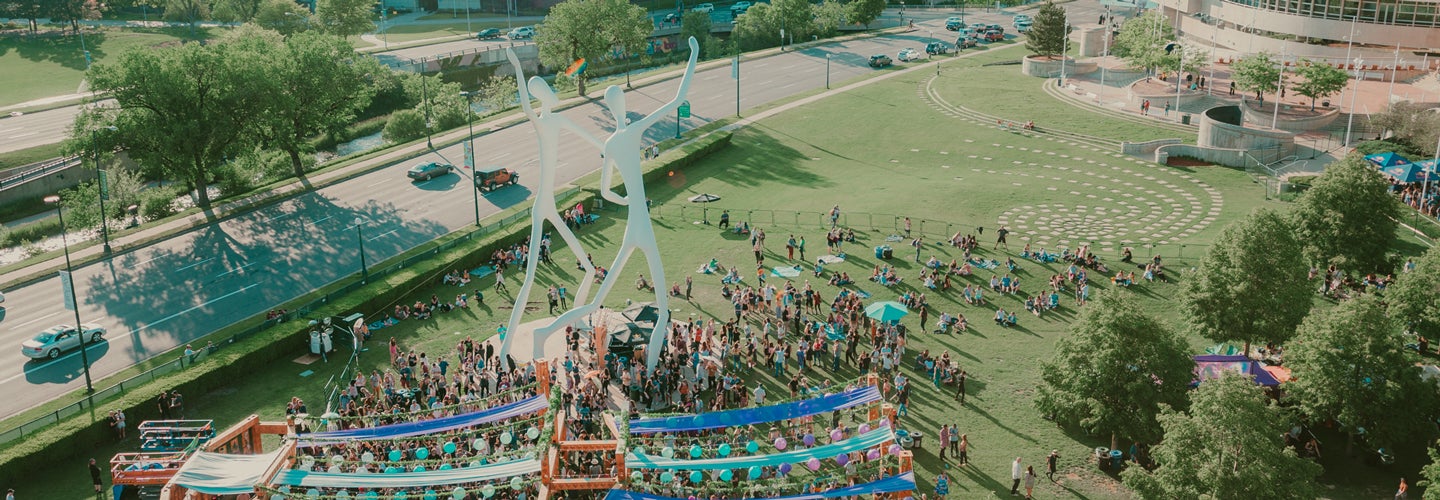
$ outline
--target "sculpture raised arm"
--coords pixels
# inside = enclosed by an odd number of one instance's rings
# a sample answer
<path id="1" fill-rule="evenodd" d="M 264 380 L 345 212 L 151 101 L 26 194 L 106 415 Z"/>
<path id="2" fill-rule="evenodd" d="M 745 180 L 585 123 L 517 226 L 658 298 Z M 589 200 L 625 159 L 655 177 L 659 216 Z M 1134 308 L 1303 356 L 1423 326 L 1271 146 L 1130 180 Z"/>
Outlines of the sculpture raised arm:
<path id="1" fill-rule="evenodd" d="M 698 42 L 694 37 L 690 37 L 687 42 L 691 52 L 689 58 L 685 72 L 681 79 L 679 87 L 675 96 L 672 100 L 650 114 L 633 124 L 642 130 L 646 130 L 655 123 L 676 111 L 685 97 L 695 71 L 698 55 Z"/>

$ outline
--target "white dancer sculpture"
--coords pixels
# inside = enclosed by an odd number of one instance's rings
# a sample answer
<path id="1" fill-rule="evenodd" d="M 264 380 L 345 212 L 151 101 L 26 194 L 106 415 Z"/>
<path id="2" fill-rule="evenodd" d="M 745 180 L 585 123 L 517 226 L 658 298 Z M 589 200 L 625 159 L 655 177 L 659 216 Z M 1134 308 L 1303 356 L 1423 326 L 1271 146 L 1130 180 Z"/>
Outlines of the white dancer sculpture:
<path id="1" fill-rule="evenodd" d="M 613 85 L 606 89 L 605 104 L 616 123 L 614 132 L 604 143 L 605 163 L 602 167 L 602 196 L 613 203 L 627 206 L 628 214 L 625 231 L 618 254 L 596 293 L 594 300 L 566 312 L 549 325 L 535 330 L 535 338 L 542 338 L 557 329 L 575 323 L 598 309 L 609 291 L 620 278 L 623 269 L 632 253 L 638 249 L 645 254 L 654 286 L 657 317 L 646 352 L 647 369 L 654 370 L 669 329 L 668 297 L 664 285 L 666 280 L 648 207 L 641 164 L 641 143 L 644 132 L 657 122 L 675 112 L 684 100 L 695 70 L 698 53 L 698 42 L 692 36 L 688 41 L 691 53 L 676 95 L 672 100 L 645 117 L 633 122 L 628 121 L 624 93 L 619 86 Z M 615 168 L 621 175 L 626 194 L 622 197 L 613 192 L 607 175 L 610 168 Z"/>
<path id="2" fill-rule="evenodd" d="M 575 236 L 558 212 L 555 197 L 555 174 L 558 167 L 558 149 L 561 128 L 567 129 L 601 149 L 604 145 L 569 119 L 556 111 L 559 101 L 554 92 L 545 81 L 537 76 L 530 79 L 527 86 L 518 84 L 525 81 L 519 61 L 512 49 L 506 48 L 507 56 L 515 71 L 520 106 L 535 129 L 539 140 L 539 177 L 535 201 L 531 211 L 531 232 L 526 259 L 527 266 L 524 279 L 518 291 L 506 328 L 506 332 L 515 332 L 523 314 L 535 278 L 544 223 L 548 221 L 576 257 L 584 272 L 574 298 L 576 304 L 584 303 L 587 299 L 595 269 Z M 508 366 L 508 356 L 514 336 L 510 333 L 502 340 L 499 351 L 503 366 Z M 543 340 L 537 336 L 533 346 L 533 356 L 537 359 L 543 356 Z M 532 93 L 541 103 L 538 114 L 531 106 Z"/>

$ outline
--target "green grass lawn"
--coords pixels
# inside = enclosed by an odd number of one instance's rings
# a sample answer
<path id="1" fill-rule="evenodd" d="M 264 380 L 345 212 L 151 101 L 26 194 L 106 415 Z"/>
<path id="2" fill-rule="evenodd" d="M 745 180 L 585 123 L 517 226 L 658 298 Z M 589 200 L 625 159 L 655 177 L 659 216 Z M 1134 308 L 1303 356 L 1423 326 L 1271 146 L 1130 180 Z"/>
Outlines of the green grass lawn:
<path id="1" fill-rule="evenodd" d="M 66 35 L 50 34 L 38 37 L 9 37 L 0 39 L 0 85 L 5 91 L 0 93 L 0 105 L 10 105 L 41 98 L 78 92 L 86 69 L 86 62 L 80 37 L 66 31 Z M 188 30 L 172 28 L 160 29 L 106 29 L 86 31 L 84 38 L 85 48 L 90 51 L 92 62 L 99 63 L 133 48 L 153 47 L 189 38 Z M 198 37 L 208 37 L 211 29 L 196 30 Z"/>
<path id="2" fill-rule="evenodd" d="M 472 34 L 476 31 L 487 28 L 496 28 L 505 29 L 506 25 L 503 19 L 498 21 L 491 18 L 483 21 L 478 18 L 472 18 L 472 22 L 467 24 L 462 17 L 458 22 L 438 24 L 410 24 L 386 27 L 384 35 L 390 44 L 403 43 L 418 40 L 451 36 Z"/>
<path id="3" fill-rule="evenodd" d="M 1061 310 L 1038 318 L 1023 312 L 1022 297 L 990 295 L 990 306 L 964 305 L 957 293 L 915 289 L 920 267 L 906 243 L 893 241 L 896 259 L 879 262 L 870 250 L 896 231 L 896 217 L 912 217 L 928 242 L 921 257 L 958 258 L 952 248 L 936 244 L 952 232 L 986 227 L 979 256 L 1003 260 L 1016 254 L 1027 238 L 1052 250 L 1091 241 L 1112 266 L 1119 266 L 1117 248 L 1125 240 L 1167 242 L 1156 249 L 1175 273 L 1193 265 L 1220 228 L 1262 205 L 1275 206 L 1243 172 L 1219 167 L 1169 168 L 1043 137 L 1030 137 L 945 115 L 931 108 L 916 90 L 930 84 L 961 87 L 968 73 L 951 70 L 932 83 L 933 74 L 920 71 L 854 90 L 772 117 L 736 133 L 732 146 L 648 189 L 668 283 L 695 278 L 694 300 L 671 300 L 674 319 L 730 317 L 731 306 L 719 295 L 719 276 L 693 273 L 710 258 L 754 272 L 748 239 L 700 222 L 705 207 L 713 224 L 721 209 L 731 209 L 734 222 L 749 221 L 769 233 L 766 266 L 798 265 L 783 255 L 787 235 L 806 237 L 808 259 L 824 253 L 822 213 L 838 203 L 860 240 L 846 246 L 847 260 L 826 270 L 848 272 L 876 300 L 889 300 L 907 291 L 926 292 L 935 312 L 961 313 L 971 320 L 971 331 L 958 335 L 912 334 L 909 353 L 949 351 L 970 374 L 968 406 L 955 405 L 951 388 L 937 389 L 907 365 L 908 375 L 918 384 L 910 413 L 899 424 L 928 434 L 924 449 L 915 451 L 921 491 L 933 492 L 933 479 L 942 468 L 933 439 L 941 423 L 956 423 L 971 438 L 973 467 L 950 468 L 954 498 L 1004 497 L 1009 485 L 1009 464 L 1017 455 L 1037 466 L 1052 448 L 1062 454 L 1060 482 L 1039 481 L 1040 498 L 1123 498 L 1130 494 L 1114 477 L 1100 472 L 1087 457 L 1093 446 L 1108 445 L 1108 439 L 1061 428 L 1041 417 L 1030 402 L 1039 378 L 1039 361 L 1047 358 L 1078 312 L 1073 300 L 1063 298 Z M 341 361 L 306 365 L 283 359 L 226 390 L 187 396 L 190 416 L 212 418 L 225 427 L 251 413 L 278 419 L 289 396 L 303 397 L 313 409 L 323 405 L 327 382 L 342 366 Z M 511 311 L 510 297 L 488 291 L 485 304 L 378 331 L 359 360 L 364 371 L 384 367 L 388 338 L 433 355 L 449 352 L 463 337 L 487 338 Z M 1323 479 L 1334 498 L 1376 497 L 1394 484 L 1393 474 L 1338 460 Z M 598 263 L 609 265 L 623 232 L 623 210 L 602 210 L 600 222 L 579 231 L 581 242 Z M 575 258 L 564 248 L 555 249 L 556 266 L 541 266 L 525 319 L 544 317 L 543 286 L 576 281 Z M 1178 329 L 1182 319 L 1171 298 L 1179 291 L 1175 282 L 1136 285 L 1131 291 L 1147 309 Z M 35 472 L 35 484 L 56 485 L 49 498 L 86 498 L 83 465 Z M 639 253 L 622 272 L 607 305 L 620 308 L 628 301 L 654 300 L 632 286 L 637 273 L 651 275 Z M 1016 273 L 1031 294 L 1063 267 L 1025 261 Z M 906 282 L 889 289 L 864 279 L 875 265 L 893 265 Z M 1002 216 L 1014 229 L 1009 252 L 989 250 Z M 1000 329 L 990 320 L 995 307 L 1021 311 L 1020 326 Z M 451 298 L 462 290 L 437 284 L 408 299 Z M 758 369 L 749 379 L 767 384 L 772 394 L 787 394 L 783 382 Z M 975 93 L 955 97 L 952 102 L 979 107 L 1004 98 Z M 125 443 L 96 445 L 97 458 L 139 446 L 133 438 Z M 845 381 L 860 375 L 851 367 L 832 373 L 823 367 L 811 375 Z M 722 200 L 703 206 L 684 201 L 695 193 L 719 194 Z M 1033 91 L 1016 91 L 1039 101 L 1039 80 L 1018 77 L 1018 67 L 1008 66 L 1019 82 L 1034 83 Z M 803 273 L 795 282 L 809 281 L 830 298 L 837 290 Z M 1103 118 L 1092 117 L 1094 129 L 1123 130 Z M 957 284 L 980 283 L 991 275 L 983 271 Z M 865 127 L 843 127 L 857 116 L 867 117 Z M 1209 343 L 1193 337 L 1188 339 L 1197 354 Z M 1057 115 L 1082 113 L 1058 103 Z M 1103 276 L 1094 276 L 1096 289 L 1110 286 Z M 1404 466 L 1409 478 L 1419 463 Z M 904 322 L 918 328 L 914 313 Z"/>

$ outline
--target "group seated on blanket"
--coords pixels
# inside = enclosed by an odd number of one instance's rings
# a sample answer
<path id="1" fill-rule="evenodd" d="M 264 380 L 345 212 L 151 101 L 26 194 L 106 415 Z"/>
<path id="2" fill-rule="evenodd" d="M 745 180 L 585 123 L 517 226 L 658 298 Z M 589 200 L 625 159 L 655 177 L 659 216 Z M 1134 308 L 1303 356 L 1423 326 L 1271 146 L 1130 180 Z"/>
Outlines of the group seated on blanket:
<path id="1" fill-rule="evenodd" d="M 876 265 L 869 280 L 879 283 L 883 286 L 891 286 L 899 283 L 902 280 L 896 274 L 892 267 Z"/>
<path id="2" fill-rule="evenodd" d="M 982 269 L 995 269 L 1000 266 L 1000 262 L 994 259 L 986 259 L 975 257 L 967 259 L 967 264 L 971 264 Z"/>
<path id="3" fill-rule="evenodd" d="M 916 357 L 916 370 L 927 374 L 937 386 L 943 384 L 951 387 L 957 383 L 958 365 L 951 357 L 947 349 L 939 356 L 932 356 L 927 348 Z"/>
<path id="4" fill-rule="evenodd" d="M 1103 274 L 1109 274 L 1108 269 L 1094 254 L 1089 251 L 1089 244 L 1081 246 L 1076 253 L 1071 253 L 1068 248 L 1063 251 L 1061 256 L 1062 260 L 1074 263 L 1089 269 L 1093 269 Z"/>
<path id="5" fill-rule="evenodd" d="M 636 286 L 638 290 L 647 290 L 654 291 L 654 285 L 648 281 L 646 279 L 643 274 L 638 274 L 638 277 L 636 281 Z"/>
<path id="6" fill-rule="evenodd" d="M 949 290 L 951 286 L 951 279 L 949 273 L 932 272 L 927 270 L 921 272 L 920 279 L 922 283 L 926 288 L 933 289 Z"/>
<path id="7" fill-rule="evenodd" d="M 598 215 L 585 213 L 577 207 L 566 210 L 562 216 L 567 227 L 574 229 L 579 229 L 581 225 L 594 223 L 599 217 Z"/>
<path id="8" fill-rule="evenodd" d="M 1057 291 L 1052 290 L 1049 295 L 1043 294 L 1025 299 L 1025 309 L 1033 313 L 1035 316 L 1040 317 L 1043 312 L 1053 310 L 1059 307 L 1059 295 Z"/>
<path id="9" fill-rule="evenodd" d="M 833 286 L 840 286 L 852 284 L 855 282 L 848 276 L 848 272 L 842 272 L 837 274 L 832 274 L 829 280 L 829 284 Z"/>
<path id="10" fill-rule="evenodd" d="M 934 332 L 938 333 L 947 334 L 957 330 L 962 333 L 968 331 L 968 322 L 962 313 L 957 313 L 954 317 L 947 313 L 942 313 L 937 322 L 937 328 Z"/>
<path id="11" fill-rule="evenodd" d="M 973 235 L 964 235 L 960 232 L 956 232 L 950 239 L 950 245 L 966 250 L 972 250 L 978 247 L 978 238 Z"/>
<path id="12" fill-rule="evenodd" d="M 1117 271 L 1115 275 L 1111 279 L 1112 284 L 1122 287 L 1128 287 L 1134 284 L 1135 280 L 1135 273 L 1132 271 L 1127 274 L 1123 271 Z"/>
<path id="13" fill-rule="evenodd" d="M 928 304 L 924 293 L 916 294 L 912 292 L 907 292 L 899 297 L 898 301 L 910 309 L 917 309 L 925 307 Z"/>
<path id="14" fill-rule="evenodd" d="M 1008 273 L 999 278 L 993 273 L 988 283 L 992 290 L 1003 294 L 1018 293 L 1020 285 L 1020 277 L 1013 277 Z"/>
<path id="15" fill-rule="evenodd" d="M 712 259 L 706 264 L 696 271 L 702 274 L 715 274 L 724 270 L 724 268 L 718 261 L 718 259 L 712 257 Z"/>
<path id="16" fill-rule="evenodd" d="M 732 266 L 729 269 L 726 275 L 722 279 L 722 284 L 737 284 L 741 281 L 741 277 L 739 272 L 737 268 Z"/>
<path id="17" fill-rule="evenodd" d="M 997 309 L 994 319 L 997 326 L 1008 327 L 1018 325 L 1018 316 L 1013 312 L 1008 312 L 1003 309 Z"/>
<path id="18" fill-rule="evenodd" d="M 751 228 L 748 221 L 743 221 L 738 224 L 732 227 L 732 232 L 746 235 L 751 234 Z"/>
<path id="19" fill-rule="evenodd" d="M 962 264 L 953 258 L 948 266 L 949 274 L 961 276 L 969 276 L 973 274 L 973 267 L 968 259 Z"/>
<path id="20" fill-rule="evenodd" d="M 962 298 L 967 304 L 974 305 L 981 305 L 987 303 L 984 297 L 984 288 L 980 286 L 967 284 L 967 285 L 962 291 Z"/>
<path id="21" fill-rule="evenodd" d="M 442 284 L 449 285 L 465 286 L 469 284 L 471 280 L 469 274 L 458 269 L 455 269 L 448 273 L 446 273 L 442 279 Z"/>
<path id="22" fill-rule="evenodd" d="M 1038 252 L 1032 252 L 1029 244 L 1027 243 L 1022 250 L 1021 254 L 1021 258 L 1034 260 L 1041 263 L 1051 263 L 1056 261 L 1059 256 L 1049 252 L 1043 247 Z"/>
<path id="23" fill-rule="evenodd" d="M 925 262 L 925 267 L 932 270 L 936 270 L 941 269 L 944 265 L 938 258 L 932 255 L 926 263 Z"/>

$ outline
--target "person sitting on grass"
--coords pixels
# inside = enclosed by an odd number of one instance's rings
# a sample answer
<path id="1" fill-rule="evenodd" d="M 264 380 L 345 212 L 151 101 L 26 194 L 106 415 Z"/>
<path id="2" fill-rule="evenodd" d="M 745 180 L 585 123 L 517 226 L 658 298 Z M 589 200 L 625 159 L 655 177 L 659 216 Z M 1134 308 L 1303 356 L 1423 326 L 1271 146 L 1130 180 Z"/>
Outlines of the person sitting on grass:
<path id="1" fill-rule="evenodd" d="M 674 282 L 670 290 L 670 295 L 676 297 L 684 296 L 679 283 L 679 282 Z"/>
<path id="2" fill-rule="evenodd" d="M 926 264 L 926 268 L 933 269 L 939 269 L 943 267 L 943 264 L 936 257 L 932 255 Z"/>
<path id="3" fill-rule="evenodd" d="M 737 284 L 740 282 L 741 278 L 739 274 L 738 269 L 734 267 L 730 267 L 725 277 L 722 278 L 722 284 Z"/>
<path id="4" fill-rule="evenodd" d="M 717 259 L 712 257 L 711 261 L 703 267 L 703 274 L 713 274 L 719 272 L 722 268 L 719 264 Z"/>
<path id="5" fill-rule="evenodd" d="M 1008 318 L 1007 314 L 1003 309 L 997 308 L 994 317 L 994 321 L 997 326 L 1006 326 L 1006 322 Z"/>

